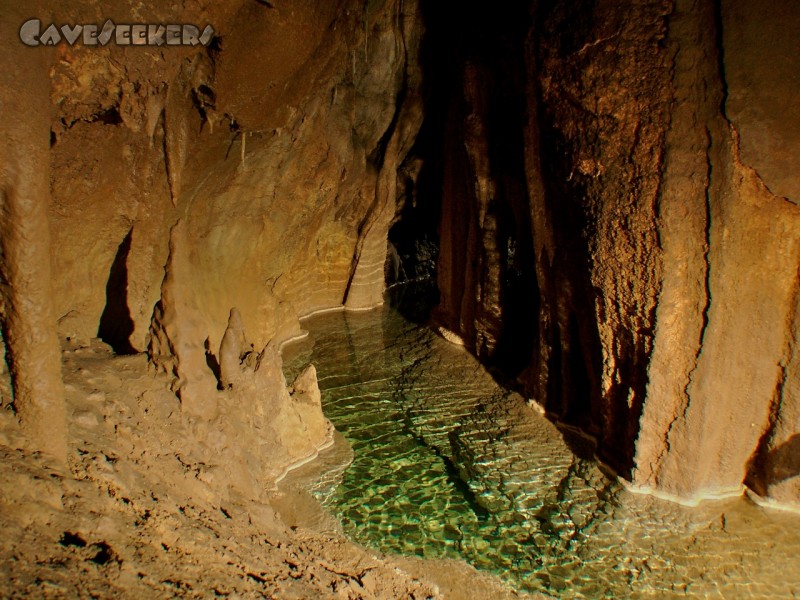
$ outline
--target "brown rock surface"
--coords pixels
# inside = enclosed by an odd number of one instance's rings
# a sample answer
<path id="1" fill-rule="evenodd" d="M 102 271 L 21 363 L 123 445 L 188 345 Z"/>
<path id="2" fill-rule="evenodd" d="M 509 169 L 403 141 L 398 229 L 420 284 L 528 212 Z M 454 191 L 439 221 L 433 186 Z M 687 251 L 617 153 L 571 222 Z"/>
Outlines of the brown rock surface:
<path id="1" fill-rule="evenodd" d="M 744 482 L 760 497 L 800 507 L 800 200 L 796 30 L 800 9 L 788 0 L 765 7 L 741 1 L 646 0 L 509 3 L 491 10 L 472 2 L 454 12 L 428 1 L 331 2 L 238 0 L 228 4 L 189 0 L 165 7 L 119 0 L 110 3 L 46 2 L 37 7 L 44 22 L 212 22 L 217 36 L 209 48 L 23 47 L 16 38 L 23 15 L 7 1 L 3 6 L 0 186 L 0 403 L 3 414 L 3 486 L 8 592 L 25 596 L 43 571 L 55 594 L 115 595 L 112 578 L 136 594 L 270 593 L 384 596 L 434 592 L 338 540 L 295 537 L 270 516 L 265 491 L 293 464 L 311 458 L 330 438 L 312 366 L 287 387 L 279 353 L 282 342 L 301 334 L 299 316 L 334 307 L 365 309 L 383 301 L 387 237 L 402 208 L 426 206 L 439 222 L 436 323 L 559 418 L 596 435 L 599 455 L 638 488 L 685 501 L 739 491 Z M 58 338 L 66 350 L 67 404 L 58 356 Z M 50 463 L 67 456 L 72 473 Z M 37 555 L 34 541 L 44 539 L 50 549 Z"/>
<path id="2" fill-rule="evenodd" d="M 5 116 L 0 133 L 3 141 L 0 151 L 0 335 L 3 339 L 4 355 L 13 388 L 13 408 L 22 427 L 36 447 L 47 451 L 60 462 L 66 458 L 66 425 L 58 343 L 53 325 L 55 321 L 52 301 L 50 251 L 50 224 L 47 218 L 49 162 L 48 149 L 49 107 L 45 57 L 38 53 L 31 53 L 17 41 L 13 18 L 20 14 L 18 8 L 7 2 L 2 5 L 3 15 L 0 31 L 0 85 L 3 91 L 0 101 L 0 110 Z M 4 398 L 4 408 L 12 403 Z"/>
<path id="3" fill-rule="evenodd" d="M 723 0 L 720 8 L 726 89 L 725 113 L 740 135 L 740 156 L 743 163 L 754 169 L 772 194 L 789 199 L 796 204 L 800 201 L 800 159 L 797 152 L 798 139 L 800 139 L 800 105 L 796 100 L 796 91 L 800 81 L 800 74 L 797 69 L 797 46 L 795 36 L 786 33 L 800 29 L 800 13 L 792 2 L 774 2 L 764 5 L 738 0 Z"/>
<path id="4" fill-rule="evenodd" d="M 32 117 L 9 121 L 5 164 L 37 175 L 20 180 L 6 167 L 2 230 L 4 260 L 2 406 L 14 403 L 24 428 L 21 437 L 9 412 L 2 411 L 3 476 L 2 505 L 4 596 L 22 597 L 35 593 L 108 597 L 240 595 L 262 597 L 440 597 L 435 587 L 407 573 L 429 576 L 425 565 L 403 571 L 390 559 L 374 556 L 340 538 L 287 529 L 269 508 L 270 487 L 293 465 L 314 457 L 331 439 L 331 426 L 322 414 L 314 367 L 306 368 L 288 389 L 281 370 L 280 343 L 301 333 L 297 315 L 344 304 L 361 309 L 382 302 L 386 234 L 395 211 L 395 174 L 419 126 L 417 46 L 420 26 L 413 3 L 384 2 L 363 6 L 243 2 L 225 7 L 189 2 L 173 7 L 133 7 L 125 0 L 102 6 L 66 3 L 42 7 L 40 18 L 62 24 L 98 20 L 213 23 L 219 38 L 210 48 L 24 48 L 15 41 L 19 22 L 4 16 L 5 38 L 15 43 L 7 75 L 6 113 Z M 30 437 L 36 447 L 62 454 L 68 440 L 69 470 L 57 469 L 22 445 Z M 65 431 L 55 331 L 63 340 L 70 436 Z M 466 587 L 452 586 L 452 597 L 468 597 Z M 48 246 L 48 220 L 54 232 L 52 254 Z M 496 586 L 470 572 L 487 590 Z"/>
<path id="5" fill-rule="evenodd" d="M 759 492 L 796 507 L 797 455 L 793 443 L 797 430 L 796 322 L 800 229 L 794 161 L 798 148 L 796 104 L 792 97 L 797 61 L 791 36 L 778 34 L 800 15 L 794 3 L 780 1 L 770 8 L 732 1 L 719 3 L 632 1 L 621 4 L 532 2 L 526 14 L 508 6 L 497 21 L 471 6 L 461 16 L 463 35 L 453 34 L 450 54 L 438 64 L 443 102 L 426 107 L 425 138 L 444 140 L 418 149 L 427 165 L 441 165 L 441 215 L 438 281 L 442 299 L 434 317 L 465 341 L 468 348 L 518 381 L 558 419 L 580 425 L 598 438 L 598 455 L 641 489 L 684 500 L 740 492 L 744 481 Z M 514 188 L 508 181 L 525 178 L 527 189 Z M 507 157 L 524 156 L 524 169 Z M 522 111 L 515 101 L 524 94 L 526 105 Z"/>
<path id="6" fill-rule="evenodd" d="M 791 414 L 794 401 L 785 370 L 794 350 L 793 315 L 797 306 L 798 262 L 800 255 L 800 213 L 793 204 L 771 194 L 754 168 L 742 161 L 737 120 L 728 121 L 728 100 L 719 113 L 719 103 L 739 90 L 733 82 L 720 79 L 720 69 L 698 76 L 697 58 L 683 48 L 690 47 L 683 39 L 696 40 L 712 27 L 712 11 L 687 12 L 675 18 L 676 73 L 694 72 L 694 82 L 676 80 L 676 90 L 713 90 L 712 80 L 718 91 L 708 98 L 689 95 L 690 103 L 701 107 L 706 100 L 706 117 L 684 117 L 683 123 L 706 122 L 705 186 L 692 194 L 690 186 L 702 187 L 704 166 L 697 157 L 693 168 L 681 146 L 691 148 L 680 137 L 667 141 L 668 158 L 673 153 L 677 161 L 667 164 L 666 177 L 680 173 L 684 183 L 663 199 L 681 198 L 680 214 L 686 215 L 687 198 L 695 197 L 696 232 L 705 229 L 705 266 L 689 269 L 684 259 L 691 251 L 688 240 L 698 237 L 678 234 L 678 253 L 668 261 L 666 240 L 664 268 L 684 278 L 682 284 L 665 276 L 663 294 L 672 296 L 659 300 L 654 356 L 649 370 L 650 386 L 641 424 L 634 482 L 685 498 L 740 491 L 749 462 L 765 451 L 759 447 L 772 436 L 777 422 L 790 428 L 799 425 Z M 724 48 L 715 48 L 725 74 L 736 70 L 737 54 L 751 51 L 746 43 L 734 49 L 728 45 L 727 19 L 736 17 L 737 6 L 724 4 L 723 11 Z M 683 216 L 663 223 L 662 231 L 671 237 L 689 222 Z M 680 348 L 696 347 L 695 361 L 680 362 Z M 696 341 L 691 346 L 680 342 L 682 332 L 693 331 Z M 648 419 L 667 413 L 667 423 L 657 417 L 654 424 Z M 780 444 L 788 437 L 785 429 L 779 434 Z M 749 92 L 760 94 L 760 86 L 754 85 Z M 800 137 L 786 142 L 800 146 Z M 697 134 L 694 148 L 702 147 Z M 785 494 L 782 500 L 796 503 Z M 670 408 L 671 399 L 681 399 Z"/>
<path id="7" fill-rule="evenodd" d="M 80 348 L 97 335 L 121 354 L 146 350 L 153 365 L 170 376 L 184 414 L 194 419 L 197 432 L 227 418 L 246 428 L 246 414 L 228 413 L 231 395 L 254 403 L 259 414 L 277 413 L 276 435 L 287 444 L 275 458 L 273 478 L 290 462 L 310 455 L 326 435 L 324 423 L 294 411 L 282 379 L 277 346 L 300 332 L 298 315 L 347 303 L 351 308 L 366 308 L 382 301 L 386 233 L 395 211 L 395 173 L 419 126 L 417 50 L 420 24 L 411 5 L 388 2 L 362 9 L 332 4 L 321 10 L 315 3 L 273 5 L 244 2 L 224 8 L 195 2 L 171 8 L 146 7 L 135 14 L 138 21 L 213 23 L 217 38 L 208 48 L 145 48 L 58 46 L 55 50 L 22 48 L 27 56 L 50 59 L 50 98 L 53 102 L 50 218 L 55 232 L 52 255 L 57 327 L 63 341 Z M 92 6 L 65 4 L 46 9 L 40 18 L 57 22 L 90 22 L 98 18 Z M 132 8 L 124 0 L 105 7 L 103 16 L 130 22 Z M 308 390 L 294 404 L 320 409 Z"/>
<path id="8" fill-rule="evenodd" d="M 33 445 L 64 457 L 66 443 L 56 329 L 67 349 L 70 472 L 48 473 L 48 465 L 24 450 L 11 422 L 3 427 L 5 480 L 20 483 L 3 491 L 3 529 L 6 535 L 4 594 L 25 596 L 45 578 L 55 594 L 206 596 L 210 592 L 308 597 L 371 597 L 436 596 L 433 589 L 341 540 L 294 536 L 269 514 L 265 493 L 291 465 L 312 458 L 330 440 L 331 426 L 323 416 L 313 366 L 300 375 L 289 393 L 281 369 L 279 343 L 300 333 L 298 315 L 346 302 L 359 309 L 382 301 L 382 268 L 388 227 L 395 210 L 394 174 L 418 127 L 419 107 L 415 105 L 417 22 L 412 4 L 391 2 L 362 6 L 243 2 L 227 7 L 190 2 L 168 8 L 133 6 L 123 0 L 109 5 L 50 4 L 37 15 L 46 23 L 83 23 L 111 17 L 119 22 L 213 22 L 218 38 L 209 48 L 23 47 L 16 39 L 20 20 L 4 13 L 4 39 L 11 41 L 3 102 L 9 115 L 3 190 L 3 350 L 11 373 L 2 372 L 3 406 L 9 405 L 8 384 L 14 384 L 14 406 Z M 107 341 L 119 355 L 147 349 L 150 371 L 143 355 L 113 358 L 94 336 Z M 48 221 L 53 225 L 52 278 L 49 268 Z M 358 578 L 375 570 L 368 592 Z M 70 566 L 61 573 L 48 569 L 51 562 Z"/>

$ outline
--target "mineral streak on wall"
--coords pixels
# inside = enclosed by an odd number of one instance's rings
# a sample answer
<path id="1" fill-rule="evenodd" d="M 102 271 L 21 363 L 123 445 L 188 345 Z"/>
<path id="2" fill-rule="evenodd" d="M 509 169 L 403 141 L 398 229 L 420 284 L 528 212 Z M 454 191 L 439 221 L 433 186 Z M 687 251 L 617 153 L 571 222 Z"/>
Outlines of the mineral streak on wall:
<path id="1" fill-rule="evenodd" d="M 97 23 L 99 4 L 72 1 L 44 4 L 40 14 L 4 18 L 3 107 L 17 116 L 4 124 L 0 245 L 2 348 L 9 368 L 0 369 L 2 404 L 12 401 L 33 442 L 63 456 L 64 423 L 56 340 L 76 348 L 99 336 L 119 353 L 147 351 L 154 367 L 171 374 L 173 390 L 201 437 L 216 430 L 231 462 L 260 464 L 236 433 L 274 410 L 264 393 L 252 400 L 248 389 L 265 389 L 282 403 L 286 427 L 316 431 L 315 440 L 274 451 L 290 461 L 319 443 L 320 421 L 296 416 L 280 372 L 277 347 L 300 331 L 298 316 L 332 306 L 363 309 L 382 301 L 386 239 L 399 215 L 428 221 L 397 229 L 426 235 L 417 245 L 432 263 L 433 224 L 438 221 L 437 281 L 441 300 L 432 317 L 493 368 L 515 381 L 554 415 L 598 436 L 600 456 L 636 487 L 683 499 L 740 491 L 743 483 L 762 496 L 796 506 L 800 501 L 800 283 L 800 103 L 796 102 L 800 8 L 789 0 L 764 4 L 731 0 L 518 0 L 491 7 L 479 2 L 387 0 L 191 2 L 135 8 L 126 0 L 102 4 L 103 18 L 119 23 L 210 23 L 216 35 L 206 46 L 26 46 L 15 37 L 26 18 L 61 24 Z M 275 475 L 275 465 L 261 465 L 244 491 Z"/>

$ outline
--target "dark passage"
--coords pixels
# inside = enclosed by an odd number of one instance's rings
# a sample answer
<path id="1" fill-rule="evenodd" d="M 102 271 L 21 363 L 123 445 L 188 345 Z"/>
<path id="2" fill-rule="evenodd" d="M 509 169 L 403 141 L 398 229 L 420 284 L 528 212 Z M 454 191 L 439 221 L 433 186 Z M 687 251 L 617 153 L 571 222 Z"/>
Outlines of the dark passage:
<path id="1" fill-rule="evenodd" d="M 99 323 L 98 336 L 101 340 L 110 345 L 116 354 L 122 355 L 137 353 L 128 340 L 134 329 L 134 325 L 127 302 L 127 294 L 128 276 L 127 261 L 131 246 L 132 228 L 125 237 L 119 247 L 109 273 L 106 289 L 106 304 Z"/>
<path id="2" fill-rule="evenodd" d="M 412 149 L 399 172 L 398 180 L 402 203 L 398 219 L 390 230 L 387 272 L 391 303 L 407 318 L 417 323 L 432 321 L 458 333 L 500 380 L 513 381 L 531 362 L 534 343 L 538 336 L 539 292 L 527 195 L 523 131 L 528 117 L 526 110 L 526 34 L 530 20 L 528 1 L 513 1 L 489 12 L 482 3 L 470 2 L 426 2 L 419 5 L 425 28 L 420 57 L 423 74 L 424 121 Z M 475 180 L 487 181 L 490 192 L 479 191 Z"/>

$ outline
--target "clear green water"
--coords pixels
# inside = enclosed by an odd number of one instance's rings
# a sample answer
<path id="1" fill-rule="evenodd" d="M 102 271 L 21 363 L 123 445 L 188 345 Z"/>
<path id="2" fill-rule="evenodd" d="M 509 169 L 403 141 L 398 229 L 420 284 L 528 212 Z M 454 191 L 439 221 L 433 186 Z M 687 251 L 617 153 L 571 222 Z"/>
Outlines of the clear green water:
<path id="1" fill-rule="evenodd" d="M 434 558 L 456 558 L 503 577 L 518 589 L 567 598 L 692 597 L 743 598 L 800 598 L 800 516 L 763 510 L 742 499 L 711 502 L 692 509 L 626 491 L 599 471 L 585 442 L 569 439 L 515 395 L 500 388 L 464 350 L 405 320 L 389 308 L 362 313 L 328 313 L 303 321 L 312 337 L 287 348 L 283 356 L 288 377 L 309 361 L 317 366 L 325 413 L 352 446 L 355 460 L 345 472 L 314 487 L 318 499 L 340 520 L 346 534 L 362 544 L 384 551 Z"/>

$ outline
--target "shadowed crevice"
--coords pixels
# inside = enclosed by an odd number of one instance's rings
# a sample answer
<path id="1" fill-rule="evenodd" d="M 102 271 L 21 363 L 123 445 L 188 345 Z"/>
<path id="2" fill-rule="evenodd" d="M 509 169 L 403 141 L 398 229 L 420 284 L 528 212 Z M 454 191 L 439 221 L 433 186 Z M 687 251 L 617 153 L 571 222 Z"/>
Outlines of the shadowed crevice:
<path id="1" fill-rule="evenodd" d="M 132 233 L 132 228 L 120 244 L 110 270 L 106 288 L 106 304 L 100 319 L 98 331 L 98 337 L 112 348 L 117 355 L 135 354 L 136 351 L 131 344 L 129 338 L 133 332 L 134 326 L 127 300 L 128 276 L 127 260 L 130 252 Z"/>

